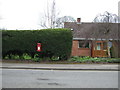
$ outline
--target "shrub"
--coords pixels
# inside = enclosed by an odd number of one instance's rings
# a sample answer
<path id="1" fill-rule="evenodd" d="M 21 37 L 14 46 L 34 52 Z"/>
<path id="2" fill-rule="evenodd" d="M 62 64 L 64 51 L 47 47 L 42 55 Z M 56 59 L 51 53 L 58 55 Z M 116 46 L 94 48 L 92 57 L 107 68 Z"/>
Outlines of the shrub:
<path id="1" fill-rule="evenodd" d="M 73 57 L 72 57 L 68 60 L 71 61 L 82 63 L 120 63 L 120 58 L 98 58 L 96 57 L 94 58 L 86 56 L 88 57 L 81 57 L 75 56 Z"/>
<path id="2" fill-rule="evenodd" d="M 54 56 L 50 59 L 53 61 L 58 61 L 59 59 L 59 57 L 54 57 Z"/>
<path id="3" fill-rule="evenodd" d="M 33 59 L 32 57 L 32 61 L 38 62 L 41 61 L 41 57 L 40 59 L 38 54 L 36 54 L 35 54 Z"/>
<path id="4" fill-rule="evenodd" d="M 9 59 L 9 55 L 7 55 L 3 58 L 5 59 Z"/>
<path id="5" fill-rule="evenodd" d="M 16 59 L 14 60 L 20 59 L 19 55 L 14 55 L 10 54 L 11 59 Z"/>
<path id="6" fill-rule="evenodd" d="M 70 30 L 68 29 L 45 29 L 41 30 L 3 30 L 2 33 L 2 47 L 3 45 L 2 50 L 3 50 L 2 53 L 4 58 L 6 55 L 10 55 L 10 54 L 14 55 L 18 54 L 17 55 L 21 56 L 24 54 L 22 53 L 26 53 L 29 54 L 33 59 L 35 54 L 39 54 L 40 59 L 41 58 L 48 57 L 50 58 L 55 57 L 59 57 L 59 59 L 65 59 L 69 58 L 71 53 L 72 39 L 72 34 Z M 41 52 L 37 52 L 36 49 L 37 42 L 38 43 L 42 43 L 42 50 Z"/>
<path id="7" fill-rule="evenodd" d="M 22 59 L 27 60 L 33 59 L 32 58 L 32 57 L 26 53 L 24 53 L 22 57 Z"/>

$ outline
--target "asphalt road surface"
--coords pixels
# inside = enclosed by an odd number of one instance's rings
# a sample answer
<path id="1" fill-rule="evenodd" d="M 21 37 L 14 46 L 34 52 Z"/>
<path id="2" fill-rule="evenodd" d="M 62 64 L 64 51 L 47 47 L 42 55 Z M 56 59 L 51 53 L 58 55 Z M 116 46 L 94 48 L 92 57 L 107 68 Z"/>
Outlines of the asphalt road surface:
<path id="1" fill-rule="evenodd" d="M 34 70 L 16 69 L 3 69 L 2 72 L 2 87 L 5 88 L 118 88 L 118 71 L 72 71 L 54 70 Z"/>

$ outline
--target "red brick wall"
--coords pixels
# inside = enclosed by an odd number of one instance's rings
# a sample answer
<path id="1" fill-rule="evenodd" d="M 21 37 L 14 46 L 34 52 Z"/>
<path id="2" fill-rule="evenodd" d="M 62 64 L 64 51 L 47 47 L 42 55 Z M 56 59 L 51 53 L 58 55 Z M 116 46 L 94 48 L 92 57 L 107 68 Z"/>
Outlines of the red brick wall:
<path id="1" fill-rule="evenodd" d="M 78 49 L 78 41 L 77 40 L 73 40 L 72 45 L 72 56 L 77 56 L 78 54 L 77 55 Z"/>
<path id="2" fill-rule="evenodd" d="M 74 56 L 91 56 L 91 50 L 88 48 L 79 48 L 78 45 L 79 45 L 78 42 L 79 44 L 78 40 L 73 40 L 72 48 L 72 52 L 71 55 Z"/>
<path id="3" fill-rule="evenodd" d="M 91 50 L 87 48 L 79 48 L 78 51 L 78 56 L 91 56 Z"/>

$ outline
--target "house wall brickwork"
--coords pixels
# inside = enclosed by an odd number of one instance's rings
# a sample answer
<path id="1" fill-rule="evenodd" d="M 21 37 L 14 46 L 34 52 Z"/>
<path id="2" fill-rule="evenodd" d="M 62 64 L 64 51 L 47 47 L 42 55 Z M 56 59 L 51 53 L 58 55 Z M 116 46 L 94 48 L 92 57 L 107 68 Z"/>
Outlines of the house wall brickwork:
<path id="1" fill-rule="evenodd" d="M 78 50 L 78 40 L 73 40 L 72 45 L 72 51 L 71 55 L 74 56 L 78 56 L 78 52 L 77 54 Z"/>
<path id="2" fill-rule="evenodd" d="M 72 52 L 71 55 L 74 56 L 91 56 L 91 49 L 89 48 L 80 48 L 78 47 L 79 43 L 78 45 L 79 41 L 77 40 L 73 40 L 72 48 Z"/>
<path id="3" fill-rule="evenodd" d="M 87 48 L 78 48 L 78 56 L 91 56 L 91 50 Z"/>

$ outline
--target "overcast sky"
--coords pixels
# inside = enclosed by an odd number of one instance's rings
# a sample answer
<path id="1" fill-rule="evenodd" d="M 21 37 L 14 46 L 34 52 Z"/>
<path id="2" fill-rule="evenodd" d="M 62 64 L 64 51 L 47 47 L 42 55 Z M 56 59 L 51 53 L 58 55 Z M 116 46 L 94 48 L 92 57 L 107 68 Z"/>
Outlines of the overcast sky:
<path id="1" fill-rule="evenodd" d="M 0 21 L 0 28 L 5 28 L 9 30 L 12 29 L 31 29 L 40 29 L 39 22 L 40 24 L 40 18 L 43 14 L 46 8 L 47 0 L 4 0 L 0 0 L 0 18 L 3 18 Z M 71 16 L 75 18 L 80 17 L 82 22 L 92 22 L 96 15 L 103 12 L 107 11 L 111 13 L 118 14 L 118 4 L 119 0 L 56 0 L 56 4 L 57 10 L 60 12 L 59 17 L 64 16 Z M 51 0 L 48 0 L 49 1 Z"/>

